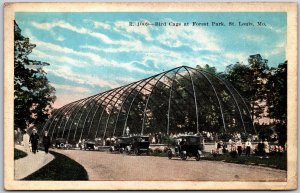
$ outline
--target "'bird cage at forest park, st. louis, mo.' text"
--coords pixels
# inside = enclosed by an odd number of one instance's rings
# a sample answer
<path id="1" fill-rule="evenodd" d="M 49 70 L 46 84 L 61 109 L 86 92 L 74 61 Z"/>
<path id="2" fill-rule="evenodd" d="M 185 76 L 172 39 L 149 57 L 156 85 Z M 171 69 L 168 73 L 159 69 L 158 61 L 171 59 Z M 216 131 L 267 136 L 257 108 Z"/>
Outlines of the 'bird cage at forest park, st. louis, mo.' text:
<path id="1" fill-rule="evenodd" d="M 50 135 L 53 139 L 58 138 L 63 138 L 72 143 L 76 143 L 83 139 L 91 139 L 123 136 L 129 134 L 125 131 L 130 129 L 130 134 L 135 134 L 146 135 L 160 132 L 168 135 L 172 133 L 199 133 L 203 131 L 221 133 L 232 133 L 237 132 L 250 133 L 256 133 L 253 124 L 248 106 L 236 89 L 232 85 L 222 78 L 206 71 L 185 66 L 181 66 L 141 80 L 82 99 L 70 103 L 54 111 L 49 119 L 45 124 L 41 131 L 48 130 Z"/>

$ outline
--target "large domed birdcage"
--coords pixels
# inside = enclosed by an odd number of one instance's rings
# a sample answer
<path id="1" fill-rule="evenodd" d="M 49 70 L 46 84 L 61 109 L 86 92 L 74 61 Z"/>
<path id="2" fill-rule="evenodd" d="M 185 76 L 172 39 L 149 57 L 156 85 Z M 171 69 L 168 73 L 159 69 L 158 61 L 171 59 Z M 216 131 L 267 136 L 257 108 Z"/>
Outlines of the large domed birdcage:
<path id="1" fill-rule="evenodd" d="M 224 133 L 232 133 L 236 132 L 253 133 L 255 132 L 247 105 L 241 96 L 233 86 L 219 77 L 205 71 L 185 66 L 181 66 L 141 80 L 76 101 L 68 104 L 55 111 L 43 127 L 43 131 L 48 130 L 52 138 L 64 138 L 70 141 L 76 142 L 82 139 L 91 139 L 125 135 L 127 129 L 132 134 L 142 134 L 146 135 L 160 132 L 166 134 L 170 134 L 190 132 L 197 133 L 205 131 L 209 132 Z"/>

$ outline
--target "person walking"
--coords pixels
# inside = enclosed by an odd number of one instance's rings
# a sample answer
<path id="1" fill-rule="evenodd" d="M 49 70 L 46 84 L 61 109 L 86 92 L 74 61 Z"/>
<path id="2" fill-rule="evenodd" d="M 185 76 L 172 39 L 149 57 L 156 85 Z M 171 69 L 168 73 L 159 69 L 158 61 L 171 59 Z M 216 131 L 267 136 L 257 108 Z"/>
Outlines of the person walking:
<path id="1" fill-rule="evenodd" d="M 260 156 L 264 156 L 264 151 L 265 147 L 264 149 L 264 144 L 262 140 L 261 139 L 259 143 L 258 144 L 258 148 L 257 146 L 258 151 L 258 155 Z"/>
<path id="2" fill-rule="evenodd" d="M 27 132 L 27 130 L 25 130 L 25 132 L 23 136 L 23 143 L 25 151 L 28 152 L 30 151 L 30 147 L 29 140 L 30 142 L 30 137 Z"/>
<path id="3" fill-rule="evenodd" d="M 44 144 L 45 153 L 48 153 L 49 151 L 48 152 L 51 142 L 49 134 L 48 136 L 48 131 L 45 131 L 43 138 L 43 146 Z"/>
<path id="4" fill-rule="evenodd" d="M 246 152 L 246 156 L 249 157 L 250 156 L 251 148 L 252 145 L 249 139 L 248 139 L 245 144 Z"/>
<path id="5" fill-rule="evenodd" d="M 37 148 L 39 139 L 39 137 L 37 133 L 36 129 L 33 129 L 32 134 L 31 134 L 29 142 L 31 143 L 32 148 L 32 152 L 35 154 L 37 152 Z"/>
<path id="6" fill-rule="evenodd" d="M 269 144 L 266 138 L 264 142 L 263 141 L 264 147 L 264 153 L 267 158 L 268 158 L 268 156 L 270 152 L 269 148 Z"/>
<path id="7" fill-rule="evenodd" d="M 238 155 L 241 156 L 242 152 L 242 142 L 240 138 L 237 143 L 237 147 Z"/>
<path id="8" fill-rule="evenodd" d="M 22 139 L 23 137 L 22 132 L 20 128 L 17 129 L 17 133 L 18 139 L 17 140 L 19 145 L 21 145 Z"/>

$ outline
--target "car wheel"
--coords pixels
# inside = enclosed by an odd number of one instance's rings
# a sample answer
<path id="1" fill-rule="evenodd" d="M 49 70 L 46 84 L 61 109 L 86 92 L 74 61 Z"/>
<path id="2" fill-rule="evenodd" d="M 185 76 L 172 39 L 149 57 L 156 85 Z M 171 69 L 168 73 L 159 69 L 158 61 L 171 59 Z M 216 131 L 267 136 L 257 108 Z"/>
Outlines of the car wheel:
<path id="1" fill-rule="evenodd" d="M 171 159 L 172 159 L 173 156 L 172 151 L 168 151 L 168 158 Z"/>
<path id="2" fill-rule="evenodd" d="M 123 148 L 120 148 L 119 151 L 122 155 L 123 152 Z"/>
<path id="3" fill-rule="evenodd" d="M 181 158 L 182 160 L 186 160 L 187 159 L 187 155 L 184 153 L 182 153 Z"/>
<path id="4" fill-rule="evenodd" d="M 199 152 L 196 156 L 196 161 L 200 161 L 200 155 Z"/>

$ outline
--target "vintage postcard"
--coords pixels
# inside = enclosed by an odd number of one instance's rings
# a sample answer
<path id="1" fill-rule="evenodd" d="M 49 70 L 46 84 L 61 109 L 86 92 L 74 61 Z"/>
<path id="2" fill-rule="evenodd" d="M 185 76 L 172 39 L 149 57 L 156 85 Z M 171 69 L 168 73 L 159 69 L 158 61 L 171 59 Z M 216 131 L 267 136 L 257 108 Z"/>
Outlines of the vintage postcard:
<path id="1" fill-rule="evenodd" d="M 297 3 L 156 3 L 5 3 L 4 38 L 4 94 L 4 167 L 5 173 L 4 184 L 6 190 L 238 190 L 288 190 L 297 188 L 297 29 Z"/>

